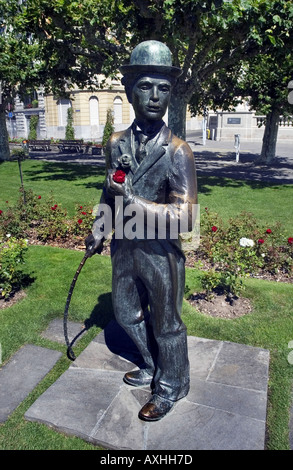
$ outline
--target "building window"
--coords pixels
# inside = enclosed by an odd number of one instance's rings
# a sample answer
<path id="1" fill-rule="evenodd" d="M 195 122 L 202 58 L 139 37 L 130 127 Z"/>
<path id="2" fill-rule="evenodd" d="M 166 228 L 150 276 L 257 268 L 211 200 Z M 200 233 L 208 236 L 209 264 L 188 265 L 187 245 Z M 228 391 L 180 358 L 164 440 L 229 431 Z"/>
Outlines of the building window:
<path id="1" fill-rule="evenodd" d="M 69 109 L 72 105 L 70 100 L 68 99 L 59 99 L 57 103 L 58 105 L 58 118 L 59 126 L 62 127 L 66 127 L 67 123 L 67 115 L 68 107 Z"/>
<path id="2" fill-rule="evenodd" d="M 89 104 L 90 120 L 90 125 L 93 126 L 99 126 L 99 102 L 97 97 L 96 96 L 92 96 L 89 100 Z"/>
<path id="3" fill-rule="evenodd" d="M 114 124 L 122 124 L 122 105 L 123 101 L 122 100 L 120 97 L 116 97 L 114 100 Z"/>

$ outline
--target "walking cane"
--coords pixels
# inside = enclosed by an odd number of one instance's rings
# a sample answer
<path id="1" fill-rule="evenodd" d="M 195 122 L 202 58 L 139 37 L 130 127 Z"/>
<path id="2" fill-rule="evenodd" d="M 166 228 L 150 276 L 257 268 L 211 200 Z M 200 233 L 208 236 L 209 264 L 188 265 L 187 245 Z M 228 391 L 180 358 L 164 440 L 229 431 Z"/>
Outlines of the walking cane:
<path id="1" fill-rule="evenodd" d="M 71 299 L 74 288 L 78 277 L 89 255 L 88 251 L 87 251 L 79 265 L 79 266 L 73 278 L 69 291 L 65 307 L 64 314 L 63 323 L 64 331 L 64 335 L 67 347 L 67 356 L 70 360 L 75 361 L 76 357 L 72 349 L 73 345 L 79 336 L 81 336 L 87 329 L 86 327 L 77 334 L 71 342 L 69 341 L 68 334 L 68 327 L 67 323 L 68 317 L 68 312 Z"/>

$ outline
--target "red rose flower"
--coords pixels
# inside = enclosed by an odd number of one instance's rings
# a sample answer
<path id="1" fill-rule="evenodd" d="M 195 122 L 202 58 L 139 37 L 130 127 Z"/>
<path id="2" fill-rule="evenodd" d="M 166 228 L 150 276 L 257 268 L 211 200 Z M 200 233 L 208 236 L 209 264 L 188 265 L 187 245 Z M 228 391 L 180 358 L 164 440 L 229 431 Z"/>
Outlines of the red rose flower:
<path id="1" fill-rule="evenodd" d="M 219 229 L 215 226 L 213 226 L 212 229 L 213 232 L 215 232 Z"/>
<path id="2" fill-rule="evenodd" d="M 82 219 L 78 219 L 78 224 L 81 224 L 82 223 Z"/>
<path id="3" fill-rule="evenodd" d="M 288 239 L 288 243 L 291 244 L 293 244 L 293 237 L 289 237 Z"/>
<path id="4" fill-rule="evenodd" d="M 264 240 L 263 239 L 259 239 L 258 242 L 258 244 L 263 244 L 264 242 Z"/>
<path id="5" fill-rule="evenodd" d="M 41 196 L 39 194 L 38 199 L 41 199 Z"/>
<path id="6" fill-rule="evenodd" d="M 125 172 L 121 170 L 117 170 L 113 175 L 113 181 L 115 181 L 117 183 L 124 183 L 126 174 Z"/>
<path id="7" fill-rule="evenodd" d="M 86 215 L 86 212 L 83 211 L 82 213 L 81 211 L 82 215 Z"/>
<path id="8" fill-rule="evenodd" d="M 2 209 L 1 211 L 0 209 L 0 216 L 3 212 Z"/>
<path id="9" fill-rule="evenodd" d="M 272 230 L 271 229 L 267 229 L 266 232 L 266 233 L 270 233 L 268 234 L 272 233 Z"/>

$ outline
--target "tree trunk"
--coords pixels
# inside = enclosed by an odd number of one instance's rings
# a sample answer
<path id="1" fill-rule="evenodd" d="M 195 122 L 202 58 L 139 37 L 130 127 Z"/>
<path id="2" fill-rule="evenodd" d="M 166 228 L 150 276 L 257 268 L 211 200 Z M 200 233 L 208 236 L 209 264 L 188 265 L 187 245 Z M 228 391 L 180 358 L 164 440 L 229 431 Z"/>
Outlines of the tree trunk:
<path id="1" fill-rule="evenodd" d="M 267 165 L 271 164 L 274 159 L 276 155 L 276 147 L 278 134 L 280 113 L 279 109 L 273 107 L 272 111 L 268 114 L 266 118 L 266 122 L 263 139 L 262 149 L 261 154 L 256 163 L 268 164 Z"/>
<path id="2" fill-rule="evenodd" d="M 5 107 L 2 105 L 0 105 L 0 161 L 8 160 L 10 157 L 9 144 L 8 133 L 6 125 L 6 120 Z"/>
<path id="3" fill-rule="evenodd" d="M 168 113 L 168 126 L 173 132 L 176 136 L 184 140 L 185 140 L 186 136 L 186 119 L 187 103 L 186 98 L 182 92 L 176 90 L 176 86 L 172 93 Z"/>

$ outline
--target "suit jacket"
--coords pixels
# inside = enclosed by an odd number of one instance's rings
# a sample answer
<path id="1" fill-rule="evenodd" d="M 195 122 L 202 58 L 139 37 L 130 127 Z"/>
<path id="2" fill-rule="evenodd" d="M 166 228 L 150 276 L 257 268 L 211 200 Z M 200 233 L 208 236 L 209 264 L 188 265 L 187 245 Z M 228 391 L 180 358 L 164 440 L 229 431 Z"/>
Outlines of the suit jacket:
<path id="1" fill-rule="evenodd" d="M 148 153 L 140 165 L 136 162 L 132 144 L 133 130 L 132 126 L 124 131 L 114 133 L 109 140 L 106 150 L 106 170 L 121 168 L 121 156 L 128 155 L 130 166 L 127 172 L 132 184 L 134 198 L 132 202 L 141 206 L 144 210 L 154 212 L 157 218 L 164 217 L 168 219 L 176 219 L 181 216 L 183 210 L 188 211 L 188 230 L 192 230 L 191 206 L 197 203 L 197 188 L 196 173 L 193 153 L 188 144 L 182 140 L 173 135 L 172 131 L 164 124 Z M 179 247 L 178 236 L 174 243 Z M 106 202 L 112 204 L 106 197 Z"/>

